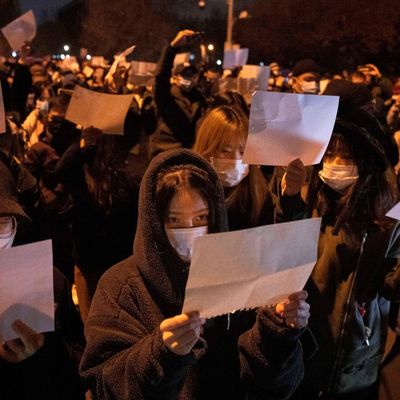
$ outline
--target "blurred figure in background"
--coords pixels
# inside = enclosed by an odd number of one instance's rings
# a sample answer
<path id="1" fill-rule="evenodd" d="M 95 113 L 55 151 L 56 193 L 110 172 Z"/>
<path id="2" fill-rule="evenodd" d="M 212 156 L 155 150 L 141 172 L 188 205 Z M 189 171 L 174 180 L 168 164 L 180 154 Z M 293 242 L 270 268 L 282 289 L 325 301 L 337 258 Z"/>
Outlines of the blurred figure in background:
<path id="1" fill-rule="evenodd" d="M 152 137 L 150 141 L 150 154 L 153 156 L 165 150 L 182 147 L 189 148 L 193 145 L 195 138 L 196 123 L 202 115 L 206 106 L 205 99 L 197 88 L 199 77 L 199 71 L 193 66 L 184 64 L 180 64 L 175 68 L 173 78 L 172 75 L 173 62 L 176 54 L 182 52 L 200 42 L 203 36 L 200 33 L 188 30 L 185 30 L 178 33 L 171 43 L 165 47 L 159 62 L 155 83 L 154 92 L 154 98 L 160 118 L 157 131 Z M 171 76 L 174 82 L 171 86 Z"/>
<path id="2" fill-rule="evenodd" d="M 132 251 L 132 243 L 136 227 L 137 213 L 137 196 L 138 184 L 135 176 L 128 175 L 126 171 L 126 161 L 131 145 L 129 138 L 122 136 L 103 135 L 100 131 L 94 128 L 84 129 L 80 143 L 73 144 L 63 155 L 61 159 L 57 164 L 56 175 L 73 199 L 73 205 L 71 223 L 74 248 L 75 275 L 80 311 L 83 321 L 86 321 L 91 301 L 97 286 L 98 281 L 103 273 L 114 264 L 131 255 Z"/>

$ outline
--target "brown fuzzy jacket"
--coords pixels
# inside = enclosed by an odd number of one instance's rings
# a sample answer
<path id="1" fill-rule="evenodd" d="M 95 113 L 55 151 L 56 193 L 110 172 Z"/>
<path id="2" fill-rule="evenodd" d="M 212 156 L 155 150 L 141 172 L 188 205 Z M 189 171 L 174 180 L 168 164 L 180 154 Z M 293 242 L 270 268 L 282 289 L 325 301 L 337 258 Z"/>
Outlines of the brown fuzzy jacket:
<path id="1" fill-rule="evenodd" d="M 286 399 L 295 389 L 303 376 L 303 366 L 302 349 L 298 339 L 303 331 L 288 329 L 280 318 L 269 312 L 241 312 L 231 315 L 229 325 L 225 316 L 208 320 L 201 338 L 191 353 L 185 356 L 179 356 L 169 351 L 163 343 L 159 325 L 165 319 L 181 313 L 188 268 L 172 248 L 165 233 L 163 223 L 157 219 L 154 195 L 158 172 L 171 165 L 191 164 L 206 170 L 215 189 L 215 197 L 208 202 L 214 202 L 216 211 L 216 225 L 219 232 L 227 230 L 223 190 L 215 172 L 204 159 L 188 150 L 181 149 L 160 154 L 151 163 L 143 179 L 140 191 L 139 220 L 134 246 L 134 255 L 113 267 L 100 280 L 93 302 L 86 328 L 87 346 L 81 364 L 81 374 L 87 381 L 98 399 L 191 399 Z"/>

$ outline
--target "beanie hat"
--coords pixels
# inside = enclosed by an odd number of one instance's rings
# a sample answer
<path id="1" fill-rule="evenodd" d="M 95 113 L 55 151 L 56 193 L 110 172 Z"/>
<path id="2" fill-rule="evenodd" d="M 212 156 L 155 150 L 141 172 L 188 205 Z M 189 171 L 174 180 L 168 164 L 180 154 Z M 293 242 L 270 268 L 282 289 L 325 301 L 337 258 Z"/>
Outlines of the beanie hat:
<path id="1" fill-rule="evenodd" d="M 194 75 L 198 74 L 198 69 L 194 66 L 188 63 L 182 63 L 180 64 L 179 64 L 174 68 L 173 73 L 175 75 L 180 75 L 186 77 L 190 77 Z"/>
<path id="2" fill-rule="evenodd" d="M 313 72 L 316 73 L 321 74 L 321 69 L 320 67 L 314 60 L 310 59 L 304 59 L 299 61 L 294 65 L 294 66 L 292 70 L 292 75 L 296 77 L 305 73 L 309 73 Z"/>
<path id="3" fill-rule="evenodd" d="M 339 96 L 340 98 L 338 113 L 340 115 L 351 111 L 368 103 L 372 101 L 373 99 L 371 92 L 366 85 L 357 83 L 353 83 L 349 81 L 345 80 L 332 80 L 327 86 L 322 95 L 332 95 Z"/>

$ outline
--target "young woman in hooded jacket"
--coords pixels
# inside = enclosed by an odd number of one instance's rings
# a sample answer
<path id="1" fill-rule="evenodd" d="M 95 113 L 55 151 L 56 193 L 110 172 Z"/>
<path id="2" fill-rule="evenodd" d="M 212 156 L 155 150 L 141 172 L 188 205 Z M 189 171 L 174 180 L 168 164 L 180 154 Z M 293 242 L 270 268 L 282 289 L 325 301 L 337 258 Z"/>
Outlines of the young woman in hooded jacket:
<path id="1" fill-rule="evenodd" d="M 292 206 L 301 201 L 299 194 L 288 198 L 282 197 L 282 210 L 295 219 L 304 216 L 321 216 L 322 220 L 317 262 L 305 288 L 308 292 L 311 309 L 310 327 L 319 345 L 319 350 L 316 355 L 306 366 L 306 377 L 295 398 L 302 399 L 376 399 L 376 389 L 380 363 L 384 350 L 387 332 L 390 302 L 400 302 L 400 231 L 398 222 L 384 215 L 398 202 L 398 192 L 393 171 L 379 142 L 368 131 L 370 118 L 360 111 L 355 111 L 353 117 L 349 114 L 346 119 L 337 119 L 331 139 L 321 164 L 315 166 L 308 190 L 307 204 Z M 283 178 L 282 185 L 285 186 L 288 180 L 293 192 L 296 180 L 288 172 Z M 364 121 L 362 126 L 353 121 Z M 302 183 L 298 181 L 298 191 Z"/>
<path id="2" fill-rule="evenodd" d="M 240 312 L 225 316 L 204 320 L 197 313 L 181 314 L 193 239 L 204 234 L 227 230 L 223 189 L 216 174 L 206 160 L 188 150 L 181 149 L 162 153 L 153 160 L 143 178 L 140 189 L 138 226 L 135 238 L 133 256 L 114 266 L 100 280 L 92 305 L 86 327 L 87 346 L 81 365 L 81 373 L 98 399 L 191 399 L 286 399 L 296 388 L 303 375 L 302 348 L 298 340 L 305 329 L 309 315 L 305 291 L 292 294 L 286 304 L 280 304 L 276 307 L 263 307 L 255 311 Z"/>

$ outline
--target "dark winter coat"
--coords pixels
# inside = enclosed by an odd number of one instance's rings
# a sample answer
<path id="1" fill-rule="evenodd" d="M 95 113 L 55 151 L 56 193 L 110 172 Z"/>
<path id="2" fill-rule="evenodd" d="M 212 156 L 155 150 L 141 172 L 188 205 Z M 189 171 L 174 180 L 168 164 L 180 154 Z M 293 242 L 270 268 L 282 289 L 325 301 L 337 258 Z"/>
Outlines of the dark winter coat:
<path id="1" fill-rule="evenodd" d="M 85 179 L 84 166 L 93 160 L 95 149 L 88 148 L 80 149 L 78 145 L 72 145 L 65 153 L 57 165 L 56 172 L 57 179 L 61 182 L 72 197 L 74 202 L 72 214 L 72 232 L 74 244 L 75 261 L 83 273 L 87 271 L 97 271 L 99 276 L 111 266 L 132 254 L 132 240 L 136 228 L 137 202 L 137 188 L 134 181 L 129 182 L 129 192 L 125 198 L 114 198 L 110 210 L 106 210 L 94 200 L 90 193 Z"/>
<path id="2" fill-rule="evenodd" d="M 383 355 L 388 326 L 390 302 L 400 302 L 400 223 L 389 220 L 385 228 L 372 224 L 366 225 L 357 238 L 345 231 L 342 227 L 336 236 L 332 231 L 335 220 L 330 217 L 323 218 L 318 250 L 318 259 L 310 278 L 305 287 L 309 294 L 308 299 L 311 309 L 309 325 L 318 343 L 319 349 L 315 356 L 306 366 L 306 377 L 301 389 L 302 393 L 298 398 L 304 398 L 304 391 L 317 393 L 321 390 L 331 393 L 345 393 L 371 387 L 378 379 L 379 366 Z M 297 220 L 302 214 L 300 210 L 306 211 L 300 196 L 282 197 L 282 211 Z"/>
<path id="3" fill-rule="evenodd" d="M 208 201 L 214 201 L 216 212 L 216 225 L 218 232 L 227 230 L 223 190 L 216 174 L 203 158 L 187 150 L 180 149 L 162 153 L 152 161 L 143 179 L 140 191 L 139 220 L 134 246 L 134 255 L 110 269 L 100 280 L 92 305 L 85 332 L 88 343 L 81 364 L 81 373 L 99 399 L 183 399 L 187 400 L 206 399 L 247 399 L 285 399 L 293 392 L 303 375 L 302 351 L 298 339 L 302 331 L 288 329 L 280 318 L 266 311 L 236 313 L 232 315 L 230 325 L 226 316 L 208 320 L 201 338 L 189 355 L 180 356 L 170 351 L 163 343 L 159 325 L 163 320 L 181 314 L 188 271 L 187 265 L 177 255 L 171 246 L 165 233 L 163 223 L 158 220 L 155 205 L 155 187 L 159 171 L 170 165 L 192 164 L 206 171 L 215 189 L 215 198 Z"/>
<path id="4" fill-rule="evenodd" d="M 184 94 L 177 85 L 171 85 L 171 72 L 176 54 L 176 49 L 168 45 L 164 50 L 160 59 L 157 73 L 155 81 L 154 98 L 160 118 L 157 130 L 151 137 L 150 148 L 151 155 L 155 155 L 162 151 L 183 147 L 190 148 L 194 145 L 195 138 L 196 124 L 202 115 L 206 106 L 205 99 L 195 87 L 190 93 Z"/>

